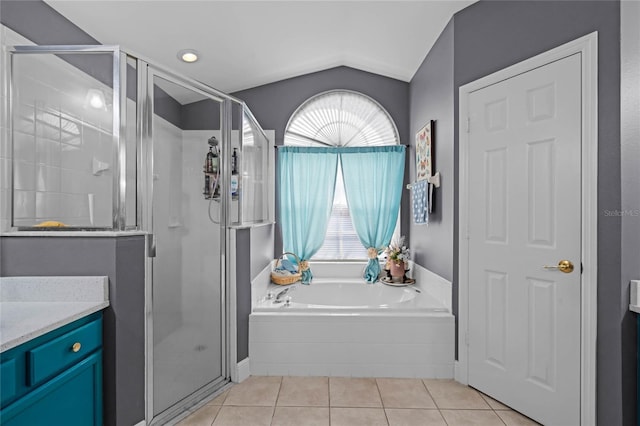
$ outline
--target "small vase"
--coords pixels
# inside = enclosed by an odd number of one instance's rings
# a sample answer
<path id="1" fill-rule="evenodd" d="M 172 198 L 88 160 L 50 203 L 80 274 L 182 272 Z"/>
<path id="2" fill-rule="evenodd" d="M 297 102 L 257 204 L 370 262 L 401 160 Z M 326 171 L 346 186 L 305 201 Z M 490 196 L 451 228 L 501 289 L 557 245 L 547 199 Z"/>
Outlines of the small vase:
<path id="1" fill-rule="evenodd" d="M 398 262 L 392 261 L 390 263 L 390 272 L 392 279 L 393 282 L 403 282 L 404 275 L 405 273 L 404 262 L 402 261 Z"/>

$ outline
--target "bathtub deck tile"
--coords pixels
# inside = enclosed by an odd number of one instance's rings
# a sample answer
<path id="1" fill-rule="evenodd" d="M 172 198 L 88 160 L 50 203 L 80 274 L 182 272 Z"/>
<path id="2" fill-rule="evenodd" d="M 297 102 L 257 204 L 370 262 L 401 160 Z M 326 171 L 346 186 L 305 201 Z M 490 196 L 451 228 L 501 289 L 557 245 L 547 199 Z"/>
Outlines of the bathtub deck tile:
<path id="1" fill-rule="evenodd" d="M 378 376 L 388 376 L 388 370 L 380 371 L 375 371 L 375 365 L 369 363 L 365 363 L 364 362 L 350 364 L 351 366 L 350 372 L 351 372 L 350 376 L 356 378 L 364 378 Z"/>
<path id="2" fill-rule="evenodd" d="M 290 370 L 290 364 L 286 363 L 266 363 L 265 367 L 267 374 L 264 375 L 275 376 L 283 376 L 292 374 Z"/>
<path id="3" fill-rule="evenodd" d="M 258 374 L 307 376 L 311 375 L 357 377 L 453 378 L 455 340 L 454 319 L 452 315 L 408 316 L 364 315 L 360 316 L 289 314 L 272 313 L 266 314 L 259 313 L 250 315 L 249 356 L 253 372 Z"/>
<path id="4" fill-rule="evenodd" d="M 345 344 L 334 342 L 327 342 L 325 343 L 308 343 L 290 344 L 287 348 L 289 356 L 304 362 L 312 364 L 340 362 L 345 356 Z"/>
<path id="5" fill-rule="evenodd" d="M 307 377 L 316 376 L 331 376 L 331 364 L 327 363 L 293 363 L 287 364 L 289 373 L 287 373 L 291 376 L 303 376 Z"/>
<path id="6" fill-rule="evenodd" d="M 333 377 L 350 377 L 351 375 L 352 365 L 349 363 L 335 363 L 330 365 L 329 375 Z"/>

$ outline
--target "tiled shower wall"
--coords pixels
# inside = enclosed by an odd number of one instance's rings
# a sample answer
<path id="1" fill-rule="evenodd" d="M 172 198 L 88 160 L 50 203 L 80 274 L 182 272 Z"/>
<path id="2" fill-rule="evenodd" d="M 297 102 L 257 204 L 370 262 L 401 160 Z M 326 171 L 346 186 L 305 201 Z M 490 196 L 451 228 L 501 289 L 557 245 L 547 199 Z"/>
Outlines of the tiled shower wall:
<path id="1" fill-rule="evenodd" d="M 8 128 L 8 113 L 5 107 L 7 104 L 8 89 L 5 84 L 7 68 L 5 60 L 6 56 L 3 56 L 2 67 L 0 67 L 0 76 L 2 79 L 0 82 L 0 102 L 2 102 L 2 116 L 0 122 L 0 132 L 1 136 L 0 141 L 0 231 L 6 231 L 10 229 L 11 209 L 11 167 L 10 152 L 11 154 L 10 136 Z M 2 43 L 2 53 L 4 55 L 6 46 L 13 45 L 31 45 L 34 44 L 4 26 L 0 25 L 0 32 Z"/>
<path id="2" fill-rule="evenodd" d="M 53 55 L 19 55 L 14 64 L 14 75 L 17 89 L 14 94 L 18 102 L 14 103 L 14 157 L 13 226 L 32 226 L 44 221 L 53 220 L 76 226 L 112 227 L 112 213 L 113 166 L 114 157 L 112 129 L 111 89 L 73 66 Z M 0 157 L 1 173 L 1 231 L 10 230 L 11 206 L 11 136 L 7 129 L 9 116 L 3 117 Z M 101 90 L 108 105 L 100 110 L 87 106 L 87 93 L 89 89 Z M 7 28 L 2 27 L 4 45 L 31 44 Z M 128 196 L 130 206 L 135 210 L 135 200 Z M 2 101 L 6 103 L 6 94 L 3 88 Z M 131 167 L 135 178 L 135 160 Z"/>

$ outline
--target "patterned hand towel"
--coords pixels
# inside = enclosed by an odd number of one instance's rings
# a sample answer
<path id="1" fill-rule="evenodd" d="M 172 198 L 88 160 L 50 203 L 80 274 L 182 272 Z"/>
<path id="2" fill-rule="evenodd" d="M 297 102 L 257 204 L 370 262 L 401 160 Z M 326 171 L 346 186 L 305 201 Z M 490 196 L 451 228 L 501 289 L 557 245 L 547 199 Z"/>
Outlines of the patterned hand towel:
<path id="1" fill-rule="evenodd" d="M 425 179 L 417 182 L 412 185 L 412 200 L 414 223 L 417 224 L 428 224 L 429 210 L 427 195 L 428 183 Z"/>

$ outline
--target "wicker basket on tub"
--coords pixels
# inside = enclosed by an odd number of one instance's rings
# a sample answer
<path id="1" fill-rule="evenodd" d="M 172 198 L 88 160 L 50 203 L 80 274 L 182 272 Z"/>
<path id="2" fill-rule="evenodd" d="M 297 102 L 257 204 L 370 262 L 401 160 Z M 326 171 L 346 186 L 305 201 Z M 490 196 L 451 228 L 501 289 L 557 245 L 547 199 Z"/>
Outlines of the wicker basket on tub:
<path id="1" fill-rule="evenodd" d="M 300 280 L 302 275 L 300 268 L 300 261 L 299 257 L 295 254 L 290 252 L 284 252 L 280 257 L 276 259 L 275 268 L 278 267 L 282 259 L 286 255 L 292 255 L 296 260 L 296 272 L 292 274 L 282 275 L 284 274 L 279 274 L 274 271 L 271 272 L 271 281 L 276 284 L 281 285 L 289 285 L 294 283 Z"/>

